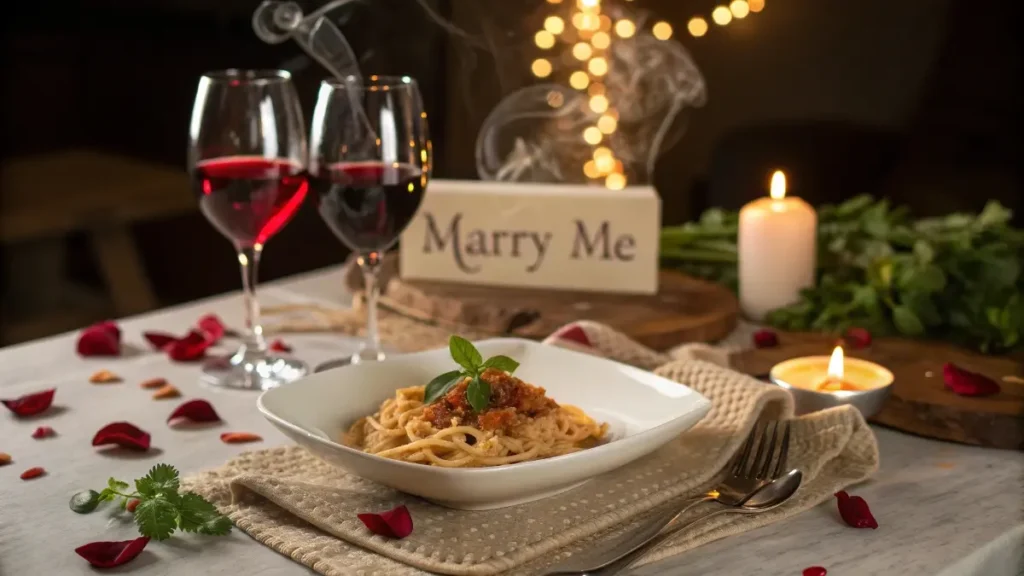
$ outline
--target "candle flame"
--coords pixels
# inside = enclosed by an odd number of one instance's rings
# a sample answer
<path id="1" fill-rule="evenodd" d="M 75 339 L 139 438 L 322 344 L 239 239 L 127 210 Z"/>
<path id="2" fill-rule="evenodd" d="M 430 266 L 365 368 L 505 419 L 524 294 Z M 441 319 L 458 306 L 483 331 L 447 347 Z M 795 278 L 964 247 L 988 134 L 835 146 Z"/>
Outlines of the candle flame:
<path id="1" fill-rule="evenodd" d="M 776 170 L 772 175 L 770 187 L 770 195 L 772 199 L 778 200 L 784 198 L 786 194 L 786 178 L 784 173 L 780 170 Z"/>
<path id="2" fill-rule="evenodd" d="M 838 381 L 843 379 L 844 375 L 844 353 L 841 346 L 836 346 L 832 354 L 828 365 L 827 374 L 829 379 Z"/>

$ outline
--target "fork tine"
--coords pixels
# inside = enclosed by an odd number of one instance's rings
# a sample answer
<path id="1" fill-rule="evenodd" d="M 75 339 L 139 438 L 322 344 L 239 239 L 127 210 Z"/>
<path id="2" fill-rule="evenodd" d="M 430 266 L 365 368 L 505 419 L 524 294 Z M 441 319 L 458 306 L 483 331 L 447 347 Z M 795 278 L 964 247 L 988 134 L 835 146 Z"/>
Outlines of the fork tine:
<path id="1" fill-rule="evenodd" d="M 772 478 L 780 478 L 786 468 L 788 455 L 788 451 L 790 440 L 790 425 L 789 421 L 783 421 L 780 423 L 784 428 L 779 452 L 779 456 Z"/>
<path id="2" fill-rule="evenodd" d="M 779 422 L 775 421 L 770 424 L 766 425 L 765 432 L 765 439 L 768 435 L 768 426 L 771 426 L 771 436 L 766 450 L 765 457 L 756 477 L 763 480 L 769 479 L 768 474 L 774 457 L 776 442 L 779 432 Z"/>
<path id="3" fill-rule="evenodd" d="M 733 475 L 739 477 L 745 474 L 744 470 L 747 466 L 747 462 L 755 439 L 757 429 L 756 422 L 735 460 L 732 469 Z"/>
<path id="4" fill-rule="evenodd" d="M 756 478 L 759 470 L 761 467 L 761 460 L 763 455 L 766 442 L 768 438 L 768 429 L 769 423 L 765 423 L 757 446 L 757 450 L 755 456 L 750 462 L 745 475 L 748 478 Z M 771 459 L 771 454 L 769 451 L 766 458 Z"/>

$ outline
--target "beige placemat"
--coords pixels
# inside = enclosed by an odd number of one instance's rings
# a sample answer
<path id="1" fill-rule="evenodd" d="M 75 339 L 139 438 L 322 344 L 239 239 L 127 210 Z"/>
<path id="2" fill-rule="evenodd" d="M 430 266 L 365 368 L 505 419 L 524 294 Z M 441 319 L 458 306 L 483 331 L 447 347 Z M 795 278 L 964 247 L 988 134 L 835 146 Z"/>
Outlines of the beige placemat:
<path id="1" fill-rule="evenodd" d="M 507 571 L 517 574 L 540 574 L 550 565 L 599 545 L 602 540 L 632 529 L 646 515 L 682 497 L 707 491 L 758 418 L 792 417 L 792 400 L 785 392 L 705 360 L 725 358 L 718 350 L 697 344 L 678 351 L 679 358 L 655 370 L 661 375 L 694 388 L 712 401 L 713 409 L 701 423 L 656 453 L 555 497 L 504 509 L 485 511 L 460 511 L 443 508 L 338 470 L 295 446 L 246 453 L 219 468 L 188 479 L 185 485 L 210 499 L 242 529 L 262 543 L 327 576 L 412 575 L 426 571 L 445 574 L 487 575 Z M 793 419 L 790 463 L 804 472 L 804 483 L 789 504 L 757 516 L 719 516 L 675 537 L 670 543 L 644 560 L 649 563 L 708 542 L 792 516 L 832 497 L 833 492 L 870 477 L 878 467 L 878 448 L 873 435 L 856 409 L 840 408 Z M 582 331 L 584 338 L 551 338 L 551 344 L 567 346 L 643 366 L 665 359 L 606 327 L 583 322 L 569 328 Z M 370 534 L 356 517 L 359 512 L 388 510 L 399 504 L 407 504 L 414 520 L 415 531 L 404 540 L 391 540 Z"/>

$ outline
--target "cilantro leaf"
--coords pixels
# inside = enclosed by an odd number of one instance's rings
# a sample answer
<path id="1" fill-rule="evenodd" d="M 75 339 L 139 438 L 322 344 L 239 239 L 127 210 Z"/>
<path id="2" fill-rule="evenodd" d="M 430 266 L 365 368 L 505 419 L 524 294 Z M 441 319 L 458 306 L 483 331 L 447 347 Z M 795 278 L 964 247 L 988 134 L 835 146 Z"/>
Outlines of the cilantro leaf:
<path id="1" fill-rule="evenodd" d="M 220 515 L 215 507 L 198 494 L 189 492 L 181 495 L 177 519 L 178 527 L 185 532 L 199 532 L 205 524 L 214 520 Z"/>
<path id="2" fill-rule="evenodd" d="M 100 502 L 111 501 L 117 498 L 117 494 L 109 488 L 105 488 L 99 493 L 98 500 Z"/>
<path id="3" fill-rule="evenodd" d="M 434 402 L 445 395 L 452 388 L 464 378 L 462 371 L 458 370 L 454 370 L 442 374 L 434 378 L 426 385 L 424 403 L 429 404 Z"/>
<path id="4" fill-rule="evenodd" d="M 117 492 L 122 492 L 129 488 L 129 483 L 118 480 L 112 477 L 108 478 L 108 487 L 110 491 Z"/>
<path id="5" fill-rule="evenodd" d="M 470 341 L 456 335 L 451 335 L 449 342 L 449 347 L 450 353 L 454 361 L 465 369 L 469 373 L 474 375 L 478 373 L 482 363 L 483 359 L 480 353 Z"/>
<path id="6" fill-rule="evenodd" d="M 467 400 L 476 412 L 481 412 L 486 409 L 490 402 L 491 389 L 489 383 L 478 377 L 474 377 L 470 382 L 466 390 Z"/>
<path id="7" fill-rule="evenodd" d="M 162 499 L 147 499 L 141 501 L 134 513 L 135 520 L 141 534 L 156 540 L 168 539 L 177 527 L 176 519 L 178 515 L 174 505 L 169 501 Z"/>
<path id="8" fill-rule="evenodd" d="M 148 473 L 146 477 L 152 484 L 155 491 L 159 493 L 166 492 L 172 492 L 177 493 L 180 484 L 178 471 L 172 466 L 165 464 L 156 464 Z"/>
<path id="9" fill-rule="evenodd" d="M 216 536 L 225 535 L 229 533 L 232 527 L 232 521 L 226 516 L 219 515 L 209 520 L 208 520 L 199 528 L 198 532 L 205 535 L 212 535 Z"/>
<path id="10" fill-rule="evenodd" d="M 487 359 L 483 364 L 481 368 L 494 368 L 511 374 L 517 369 L 520 364 L 515 360 L 507 356 L 502 355 L 498 355 Z"/>

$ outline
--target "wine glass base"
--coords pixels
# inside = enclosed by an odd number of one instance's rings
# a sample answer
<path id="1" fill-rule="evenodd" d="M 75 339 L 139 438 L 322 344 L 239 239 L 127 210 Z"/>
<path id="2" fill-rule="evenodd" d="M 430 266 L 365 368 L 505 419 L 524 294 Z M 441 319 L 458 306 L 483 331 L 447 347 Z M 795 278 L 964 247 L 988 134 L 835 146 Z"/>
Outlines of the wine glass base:
<path id="1" fill-rule="evenodd" d="M 317 373 L 336 368 L 368 362 L 375 362 L 384 360 L 386 356 L 383 352 L 379 351 L 362 350 L 349 357 L 334 359 L 327 361 L 316 366 L 315 371 Z"/>
<path id="2" fill-rule="evenodd" d="M 291 382 L 300 378 L 308 373 L 308 366 L 303 362 L 296 359 L 247 349 L 243 347 L 232 356 L 212 359 L 203 365 L 200 380 L 205 384 L 216 387 L 250 390 L 268 390 Z"/>

